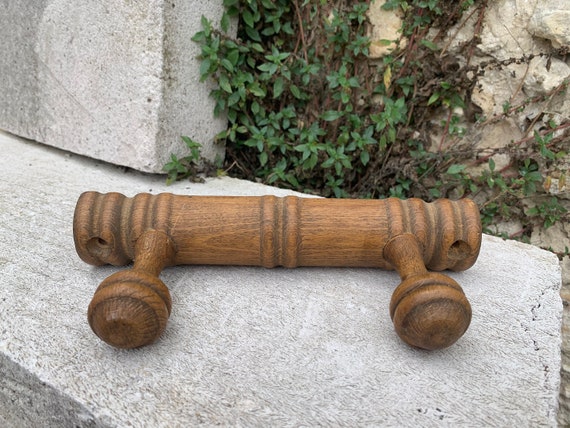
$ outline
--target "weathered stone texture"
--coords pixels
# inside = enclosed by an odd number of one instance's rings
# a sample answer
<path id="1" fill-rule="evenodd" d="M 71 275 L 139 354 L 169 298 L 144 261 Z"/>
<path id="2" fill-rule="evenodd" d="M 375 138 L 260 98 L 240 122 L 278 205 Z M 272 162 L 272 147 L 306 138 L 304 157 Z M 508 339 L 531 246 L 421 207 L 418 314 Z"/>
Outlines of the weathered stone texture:
<path id="1" fill-rule="evenodd" d="M 570 47 L 570 27 L 568 24 L 570 21 L 570 6 L 567 0 L 541 0 L 536 3 L 536 7 L 533 11 L 528 27 L 529 31 L 537 37 L 541 37 L 551 41 L 554 48 L 566 47 Z"/>
<path id="2" fill-rule="evenodd" d="M 398 11 L 387 11 L 381 8 L 387 2 L 384 0 L 377 0 L 371 3 L 367 14 L 371 24 L 370 36 L 371 40 L 370 49 L 370 58 L 379 58 L 391 52 L 398 46 L 395 41 L 399 39 L 399 48 L 405 47 L 407 42 L 406 38 L 401 38 L 401 29 L 403 21 L 401 15 Z"/>
<path id="3" fill-rule="evenodd" d="M 179 136 L 186 135 L 204 144 L 203 156 L 212 160 L 218 155 L 223 155 L 223 148 L 213 145 L 213 137 L 227 126 L 224 118 L 213 118 L 213 101 L 209 96 L 210 87 L 199 82 L 199 47 L 189 39 L 199 29 L 202 14 L 218 22 L 223 10 L 221 1 L 187 2 L 153 0 L 144 2 L 45 0 L 24 3 L 0 0 L 0 37 L 4 47 L 0 65 L 0 93 L 3 99 L 0 105 L 0 128 L 25 137 L 77 153 L 150 172 L 160 172 L 172 152 L 181 154 L 186 152 Z"/>

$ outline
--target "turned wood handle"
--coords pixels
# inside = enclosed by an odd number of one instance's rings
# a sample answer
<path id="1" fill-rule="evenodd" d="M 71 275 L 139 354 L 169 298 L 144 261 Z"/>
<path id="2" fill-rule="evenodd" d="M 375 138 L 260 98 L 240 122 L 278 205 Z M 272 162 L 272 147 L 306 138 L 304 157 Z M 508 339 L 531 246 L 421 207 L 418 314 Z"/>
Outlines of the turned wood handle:
<path id="1" fill-rule="evenodd" d="M 428 272 L 426 268 L 437 271 L 467 269 L 476 262 L 481 242 L 481 226 L 478 209 L 474 202 L 467 199 L 456 201 L 443 199 L 430 203 L 417 199 L 358 200 L 263 196 L 255 197 L 180 196 L 169 194 L 139 194 L 132 198 L 116 193 L 85 192 L 78 200 L 73 223 L 76 251 L 85 262 L 95 265 L 124 265 L 134 260 L 134 269 L 113 275 L 100 285 L 89 310 L 89 320 L 92 327 L 102 339 L 116 346 L 130 348 L 153 342 L 164 328 L 170 312 L 170 298 L 167 287 L 157 277 L 164 266 L 183 264 L 248 265 L 270 267 L 325 266 L 370 267 L 399 270 L 404 285 L 431 291 L 425 307 L 428 314 L 453 311 L 448 307 L 433 305 L 432 300 L 446 300 L 433 295 L 433 289 L 453 294 L 463 318 L 447 339 L 434 334 L 446 324 L 459 322 L 441 316 L 429 331 L 420 332 L 422 339 L 418 341 L 396 325 L 397 333 L 409 343 L 423 348 L 434 349 L 448 346 L 460 337 L 469 325 L 471 311 L 468 301 L 455 298 L 456 290 L 464 297 L 460 287 L 447 276 Z M 390 310 L 395 323 L 405 324 L 421 318 L 409 308 L 404 311 L 396 309 L 419 304 L 415 294 L 407 291 Z M 149 328 L 153 317 L 159 320 L 152 339 L 143 339 L 140 331 Z M 117 295 L 123 296 L 131 315 L 122 318 L 118 314 L 122 304 Z M 155 303 L 161 307 L 158 314 L 151 309 Z M 421 286 L 427 282 L 432 282 L 431 286 Z"/>
<path id="2" fill-rule="evenodd" d="M 177 252 L 170 264 L 250 265 L 267 267 L 328 266 L 393 268 L 383 257 L 383 247 L 392 237 L 405 233 L 412 233 L 419 241 L 425 266 L 431 270 L 439 271 L 447 269 L 458 271 L 468 269 L 477 259 L 481 239 L 481 229 L 478 209 L 473 201 L 466 199 L 455 201 L 443 199 L 430 203 L 417 199 L 354 200 L 264 196 L 249 197 L 180 196 L 169 194 L 139 194 L 131 199 L 117 193 L 102 194 L 95 192 L 86 192 L 80 196 L 75 212 L 74 233 L 77 252 L 85 262 L 95 265 L 126 265 L 134 259 L 135 245 L 142 233 L 150 229 L 161 231 L 171 238 Z"/>

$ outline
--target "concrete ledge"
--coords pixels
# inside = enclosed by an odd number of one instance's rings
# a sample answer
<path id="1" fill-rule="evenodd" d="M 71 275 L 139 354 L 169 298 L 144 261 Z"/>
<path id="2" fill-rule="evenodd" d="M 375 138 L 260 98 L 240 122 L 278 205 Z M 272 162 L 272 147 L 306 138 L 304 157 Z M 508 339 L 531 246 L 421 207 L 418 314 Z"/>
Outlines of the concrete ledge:
<path id="1" fill-rule="evenodd" d="M 309 425 L 358 426 L 555 426 L 559 384 L 562 304 L 559 296 L 560 272 L 557 257 L 534 247 L 484 236 L 480 258 L 472 269 L 450 275 L 462 285 L 473 307 L 473 322 L 464 337 L 447 350 L 428 352 L 412 349 L 396 338 L 388 312 L 388 302 L 398 279 L 395 273 L 370 269 L 268 269 L 248 267 L 172 267 L 161 275 L 173 294 L 173 312 L 164 336 L 154 346 L 132 351 L 117 351 L 95 338 L 86 321 L 86 309 L 97 285 L 118 267 L 93 268 L 83 263 L 74 252 L 71 225 L 74 207 L 79 194 L 85 190 L 118 191 L 131 196 L 139 192 L 193 194 L 287 194 L 285 191 L 227 178 L 209 180 L 206 184 L 178 183 L 166 188 L 164 178 L 130 172 L 0 134 L 3 166 L 0 172 L 0 368 L 0 420 L 7 426 L 23 427 L 48 426 L 110 427 L 123 426 L 179 427 L 198 425 L 289 426 Z"/>
<path id="2" fill-rule="evenodd" d="M 0 0 L 0 39 L 3 47 L 0 59 L 0 91 L 2 98 L 0 105 L 0 129 L 70 151 L 143 171 L 160 172 L 172 152 L 185 155 L 188 151 L 180 139 L 180 135 L 187 135 L 204 144 L 202 155 L 213 161 L 217 155 L 223 156 L 224 149 L 212 143 L 214 136 L 227 127 L 225 118 L 213 118 L 214 100 L 209 97 L 211 87 L 199 82 L 199 46 L 190 40 L 199 29 L 202 14 L 218 23 L 223 11 L 222 1 L 152 1 L 148 2 L 41 0 L 24 4 L 7 0 Z"/>

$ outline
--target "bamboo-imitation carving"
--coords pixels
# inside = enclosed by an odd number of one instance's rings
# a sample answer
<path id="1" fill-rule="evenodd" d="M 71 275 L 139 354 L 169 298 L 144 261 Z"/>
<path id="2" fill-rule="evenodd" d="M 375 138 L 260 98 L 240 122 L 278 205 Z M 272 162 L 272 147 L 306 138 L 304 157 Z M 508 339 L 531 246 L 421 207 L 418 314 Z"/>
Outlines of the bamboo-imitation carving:
<path id="1" fill-rule="evenodd" d="M 461 287 L 450 277 L 433 271 L 469 269 L 477 259 L 481 242 L 481 225 L 478 209 L 473 201 L 466 199 L 455 201 L 443 199 L 430 203 L 417 199 L 358 200 L 263 196 L 259 197 L 180 196 L 167 193 L 156 195 L 142 193 L 130 198 L 118 193 L 85 192 L 78 199 L 73 224 L 75 247 L 81 259 L 92 265 L 126 265 L 134 260 L 133 268 L 110 275 L 98 288 L 88 309 L 88 321 L 95 334 L 109 344 L 121 348 L 133 348 L 153 343 L 165 329 L 171 310 L 171 298 L 167 287 L 158 277 L 163 268 L 174 265 L 244 265 L 293 268 L 299 266 L 371 267 L 397 270 L 402 281 L 393 294 L 390 304 L 390 312 L 397 334 L 410 345 L 426 349 L 440 349 L 452 345 L 465 333 L 471 321 L 471 307 Z"/>

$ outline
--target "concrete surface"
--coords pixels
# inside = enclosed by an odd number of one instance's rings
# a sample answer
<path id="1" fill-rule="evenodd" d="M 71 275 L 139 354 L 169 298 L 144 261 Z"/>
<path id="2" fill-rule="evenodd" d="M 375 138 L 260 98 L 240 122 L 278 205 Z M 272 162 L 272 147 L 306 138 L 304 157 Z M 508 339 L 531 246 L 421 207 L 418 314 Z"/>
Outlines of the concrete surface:
<path id="1" fill-rule="evenodd" d="M 370 269 L 315 268 L 283 269 L 196 266 L 167 268 L 162 275 L 173 296 L 173 311 L 165 335 L 151 347 L 130 351 L 115 350 L 96 338 L 86 322 L 86 309 L 97 285 L 119 267 L 89 267 L 75 255 L 71 228 L 74 205 L 81 191 L 119 191 L 131 196 L 139 192 L 192 194 L 285 195 L 285 191 L 227 178 L 209 180 L 206 184 L 178 183 L 166 188 L 163 177 L 145 175 L 87 159 L 0 133 L 0 419 L 6 427 L 67 426 L 90 427 L 179 427 L 196 425 L 285 426 L 387 426 L 394 427 L 483 426 L 555 426 L 559 384 L 562 304 L 559 296 L 560 272 L 557 257 L 534 247 L 484 235 L 480 258 L 467 272 L 449 274 L 462 285 L 473 308 L 473 321 L 468 331 L 453 347 L 433 353 L 410 348 L 396 337 L 388 312 L 388 301 L 398 281 L 396 273 Z"/>
<path id="2" fill-rule="evenodd" d="M 186 135 L 203 144 L 202 156 L 211 160 L 224 155 L 224 149 L 213 142 L 214 136 L 226 127 L 225 118 L 213 118 L 214 100 L 208 96 L 212 87 L 199 82 L 199 46 L 191 41 L 191 37 L 201 29 L 200 19 L 203 14 L 218 24 L 223 11 L 222 0 L 195 1 L 157 0 L 143 2 L 67 0 L 40 0 L 32 2 L 19 2 L 0 0 L 0 77 L 0 95 L 0 128 L 25 137 L 77 153 L 144 171 L 160 172 L 172 153 L 181 155 L 189 153 L 179 136 Z"/>

